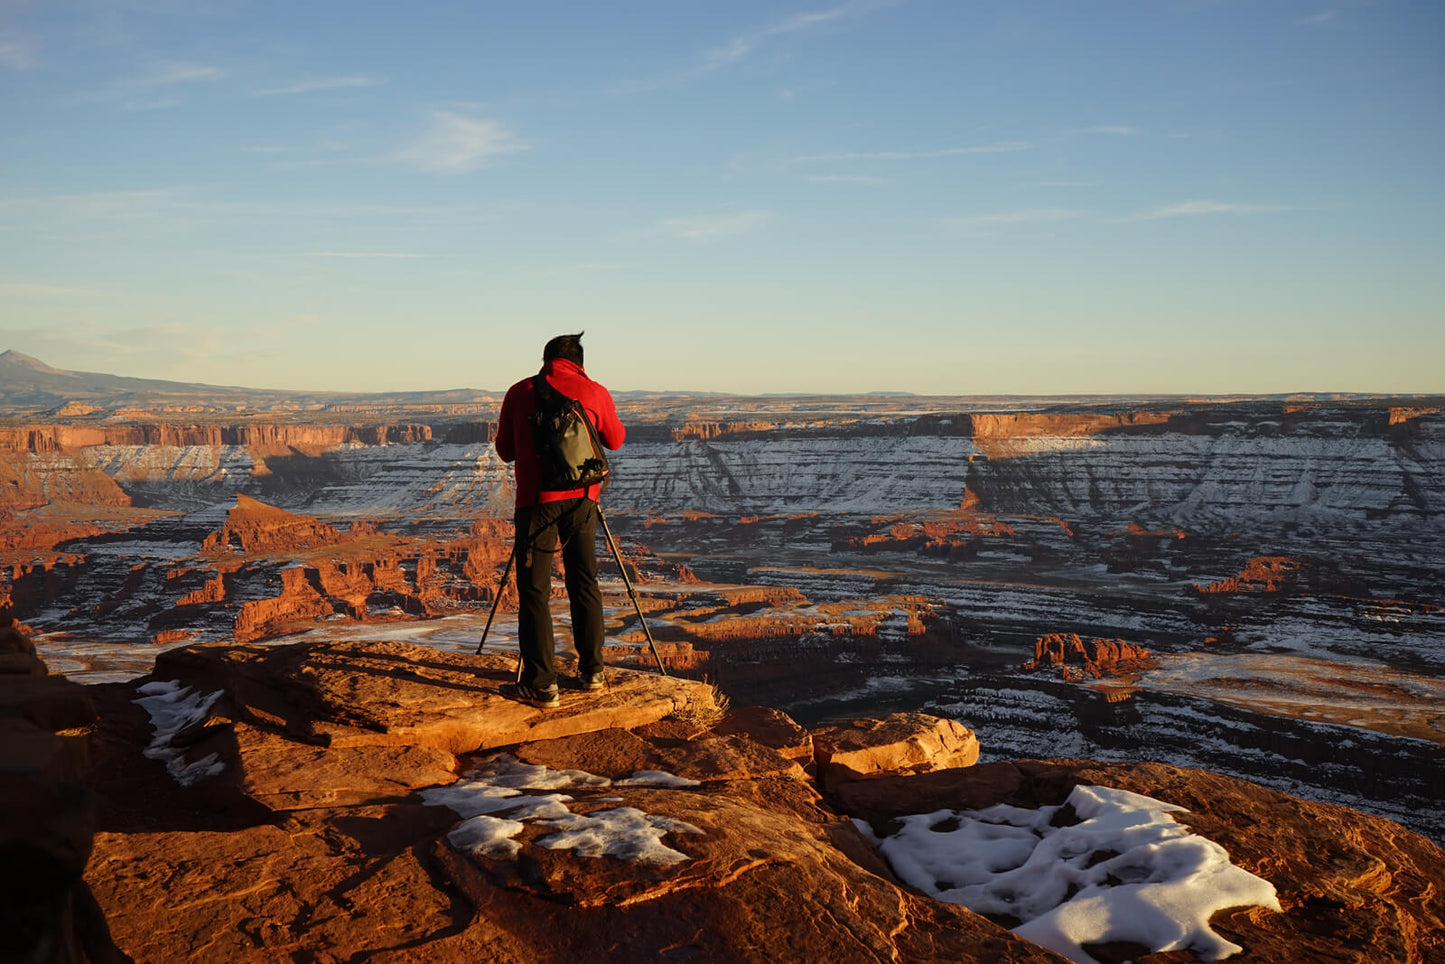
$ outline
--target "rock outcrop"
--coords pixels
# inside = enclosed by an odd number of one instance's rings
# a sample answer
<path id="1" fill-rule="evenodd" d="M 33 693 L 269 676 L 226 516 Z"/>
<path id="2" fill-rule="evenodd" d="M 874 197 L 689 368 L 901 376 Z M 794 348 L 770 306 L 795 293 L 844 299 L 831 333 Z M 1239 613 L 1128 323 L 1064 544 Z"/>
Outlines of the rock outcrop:
<path id="1" fill-rule="evenodd" d="M 0 783 L 0 957 L 7 961 L 42 961 L 63 964 L 106 964 L 126 960 L 112 944 L 104 916 L 82 878 L 97 828 L 96 800 L 90 785 L 90 744 L 84 730 L 95 722 L 95 712 L 84 687 L 49 674 L 29 638 L 13 625 L 0 626 Z"/>
<path id="2" fill-rule="evenodd" d="M 882 720 L 856 720 L 847 725 L 826 727 L 813 733 L 819 784 L 830 793 L 846 783 L 885 774 L 912 773 L 971 766 L 979 759 L 980 745 L 973 732 L 955 721 L 917 713 L 899 713 Z"/>
<path id="3" fill-rule="evenodd" d="M 850 816 L 884 834 L 899 815 L 953 808 L 1056 805 L 1078 783 L 1129 789 L 1188 809 L 1183 822 L 1227 847 L 1236 864 L 1273 882 L 1285 911 L 1222 911 L 1212 925 L 1256 961 L 1428 961 L 1441 950 L 1445 854 L 1391 822 L 1296 799 L 1219 775 L 1158 765 L 1062 761 L 972 766 L 978 741 L 947 721 L 915 715 L 809 732 L 775 710 L 720 711 L 707 685 L 614 669 L 602 694 L 565 691 L 562 709 L 546 712 L 500 698 L 496 685 L 512 676 L 510 661 L 383 643 L 191 647 L 164 654 L 141 692 L 156 721 L 154 736 L 132 686 L 92 687 L 102 716 L 91 737 L 98 750 L 102 826 L 86 876 L 121 948 L 138 961 L 313 959 L 554 961 L 687 959 L 708 962 L 812 960 L 1062 961 L 982 916 L 903 887 Z M 1188 955 L 1090 947 L 1100 960 L 1187 961 Z M 846 767 L 862 777 L 819 787 L 812 775 Z M 894 765 L 919 772 L 903 777 L 884 771 Z"/>
<path id="4" fill-rule="evenodd" d="M 1024 664 L 1024 669 L 1030 671 L 1056 667 L 1062 678 L 1069 680 L 1096 679 L 1108 677 L 1133 676 L 1158 664 L 1148 648 L 1119 639 L 1085 639 L 1074 633 L 1050 633 L 1037 639 L 1034 659 Z"/>
<path id="5" fill-rule="evenodd" d="M 1203 595 L 1239 593 L 1272 593 L 1279 592 L 1293 584 L 1302 572 L 1309 568 L 1308 563 L 1288 557 L 1270 556 L 1252 558 L 1238 575 L 1207 584 L 1194 584 L 1195 591 Z"/>
<path id="6" fill-rule="evenodd" d="M 252 554 L 274 551 L 293 552 L 332 545 L 342 540 L 342 536 L 335 528 L 310 517 L 297 515 L 263 503 L 244 494 L 237 494 L 235 507 L 228 513 L 224 527 L 204 540 L 203 550 L 227 549 Z"/>

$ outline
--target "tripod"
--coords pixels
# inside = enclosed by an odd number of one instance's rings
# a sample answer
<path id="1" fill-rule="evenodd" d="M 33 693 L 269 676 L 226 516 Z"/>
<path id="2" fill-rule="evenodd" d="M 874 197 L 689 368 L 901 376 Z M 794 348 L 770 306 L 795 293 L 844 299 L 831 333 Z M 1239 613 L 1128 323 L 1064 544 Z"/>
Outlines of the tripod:
<path id="1" fill-rule="evenodd" d="M 617 563 L 629 596 L 632 602 L 661 675 L 668 675 L 642 612 L 636 591 L 626 572 L 626 568 L 599 503 L 596 509 L 607 543 Z M 514 540 L 513 548 L 505 567 L 494 596 L 494 602 L 478 646 L 476 653 L 481 654 L 509 575 L 516 557 L 516 545 Z M 519 649 L 517 668 L 517 680 L 521 679 L 522 665 L 521 654 Z"/>

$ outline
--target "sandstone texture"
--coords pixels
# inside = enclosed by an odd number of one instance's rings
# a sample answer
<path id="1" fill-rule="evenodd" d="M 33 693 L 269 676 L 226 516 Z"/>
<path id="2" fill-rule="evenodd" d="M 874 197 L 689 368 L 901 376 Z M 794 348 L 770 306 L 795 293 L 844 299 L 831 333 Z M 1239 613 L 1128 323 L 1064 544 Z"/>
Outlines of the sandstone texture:
<path id="1" fill-rule="evenodd" d="M 509 660 L 444 653 L 392 643 L 267 646 L 199 645 L 162 654 L 152 678 L 198 696 L 219 692 L 207 712 L 170 738 L 187 766 L 214 756 L 225 769 L 183 790 L 135 751 L 148 731 L 129 686 L 96 687 L 107 715 L 100 729 L 108 788 L 89 876 L 121 946 L 136 960 L 458 960 L 537 961 L 689 959 L 715 961 L 946 959 L 1037 962 L 1060 960 L 975 914 L 900 889 L 848 820 L 826 806 L 799 762 L 810 735 L 780 713 L 756 710 L 723 715 L 706 684 L 614 669 L 602 693 L 566 692 L 560 710 L 542 711 L 500 698 L 496 688 L 513 674 Z M 528 825 L 515 858 L 471 854 L 448 838 L 462 818 L 413 791 L 452 785 L 458 773 L 503 747 L 517 764 L 545 773 L 583 770 L 611 786 L 568 788 L 574 815 L 634 812 L 686 829 L 665 836 L 686 859 L 665 866 L 537 846 L 543 830 Z"/>
<path id="2" fill-rule="evenodd" d="M 88 732 L 97 798 L 94 844 L 85 877 L 120 951 L 137 961 L 576 961 L 580 960 L 1057 962 L 1064 959 L 959 906 L 938 902 L 900 884 L 851 817 L 884 834 L 896 816 L 947 809 L 1059 804 L 1076 784 L 1097 784 L 1145 794 L 1188 809 L 1179 819 L 1229 851 L 1236 864 L 1274 883 L 1285 913 L 1253 909 L 1216 913 L 1214 928 L 1246 949 L 1237 961 L 1432 961 L 1441 953 L 1445 853 L 1388 820 L 1300 800 L 1219 774 L 1162 765 L 1048 761 L 977 765 L 978 741 L 955 722 L 912 713 L 808 731 L 777 711 L 754 707 L 724 712 L 707 684 L 613 668 L 601 693 L 565 690 L 561 709 L 544 711 L 506 700 L 497 690 L 514 672 L 510 660 L 371 641 L 323 644 L 190 646 L 163 654 L 147 681 L 86 687 L 100 718 L 74 732 Z M 1187 953 L 1142 954 L 1138 947 L 1092 947 L 1098 960 L 1163 964 L 1194 959 Z M 201 707 L 161 725 L 148 719 L 141 693 L 160 694 L 165 707 Z M 650 835 L 641 847 L 581 828 L 620 822 Z M 186 787 L 172 774 L 200 775 Z"/>
<path id="3" fill-rule="evenodd" d="M 814 743 L 820 784 L 830 791 L 848 782 L 881 774 L 893 774 L 972 766 L 979 759 L 979 742 L 973 733 L 956 721 L 917 713 L 899 713 L 882 720 L 862 719 L 843 726 L 825 728 L 814 732 Z"/>

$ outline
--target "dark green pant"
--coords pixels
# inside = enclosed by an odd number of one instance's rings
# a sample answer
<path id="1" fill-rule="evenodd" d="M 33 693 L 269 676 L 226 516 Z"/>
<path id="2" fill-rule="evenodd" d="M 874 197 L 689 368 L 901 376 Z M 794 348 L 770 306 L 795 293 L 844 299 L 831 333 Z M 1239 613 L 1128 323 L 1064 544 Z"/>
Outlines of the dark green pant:
<path id="1" fill-rule="evenodd" d="M 517 509 L 515 516 L 516 536 L 516 582 L 519 595 L 518 638 L 523 667 L 521 683 L 542 690 L 555 684 L 554 635 L 549 603 L 553 557 L 560 547 L 580 673 L 585 676 L 601 672 L 604 635 L 602 601 L 597 579 L 596 537 L 597 521 L 596 503 L 585 497 Z"/>

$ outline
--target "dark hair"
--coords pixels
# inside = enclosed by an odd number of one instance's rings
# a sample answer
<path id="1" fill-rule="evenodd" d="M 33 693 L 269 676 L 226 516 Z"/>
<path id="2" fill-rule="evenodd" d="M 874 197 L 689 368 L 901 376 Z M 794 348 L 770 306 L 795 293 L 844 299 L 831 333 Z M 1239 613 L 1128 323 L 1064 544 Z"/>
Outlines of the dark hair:
<path id="1" fill-rule="evenodd" d="M 584 331 L 573 334 L 559 335 L 548 341 L 544 347 L 543 360 L 545 362 L 560 358 L 570 361 L 580 366 L 584 365 L 584 356 L 581 341 Z"/>

